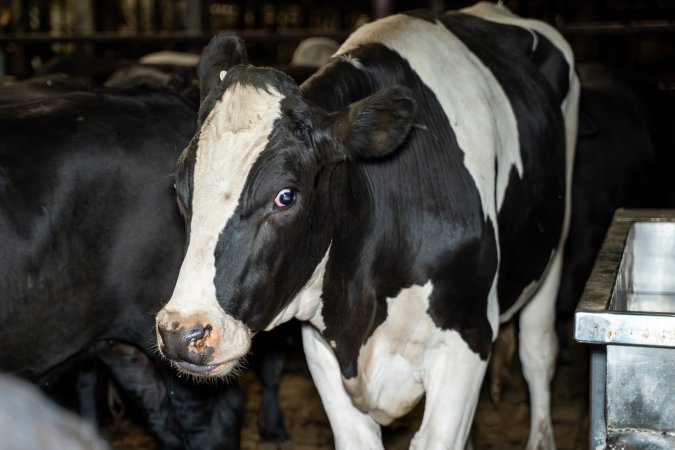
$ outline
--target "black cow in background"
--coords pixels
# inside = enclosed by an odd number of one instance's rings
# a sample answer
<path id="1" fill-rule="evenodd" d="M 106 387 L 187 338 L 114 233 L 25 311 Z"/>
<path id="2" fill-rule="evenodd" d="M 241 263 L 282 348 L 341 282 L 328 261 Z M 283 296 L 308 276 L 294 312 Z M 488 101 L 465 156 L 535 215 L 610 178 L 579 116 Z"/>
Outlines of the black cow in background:
<path id="1" fill-rule="evenodd" d="M 567 240 L 560 288 L 557 301 L 558 332 L 564 350 L 567 337 L 567 329 L 591 271 L 596 257 L 616 209 L 623 207 L 636 208 L 675 208 L 673 175 L 675 151 L 673 128 L 675 124 L 675 104 L 665 92 L 660 92 L 653 84 L 622 71 L 604 65 L 578 65 L 581 86 L 579 132 L 573 177 L 572 216 L 569 235 Z"/>
<path id="2" fill-rule="evenodd" d="M 43 386 L 51 385 L 73 366 L 94 357 L 110 370 L 118 385 L 139 408 L 160 448 L 237 448 L 243 407 L 241 394 L 236 386 L 198 386 L 173 374 L 152 349 L 153 314 L 171 294 L 184 248 L 184 228 L 175 206 L 172 175 L 176 158 L 195 129 L 196 111 L 175 94 L 140 88 L 123 90 L 79 91 L 30 102 L 0 106 L 0 240 L 0 324 L 0 369 L 27 377 Z"/>

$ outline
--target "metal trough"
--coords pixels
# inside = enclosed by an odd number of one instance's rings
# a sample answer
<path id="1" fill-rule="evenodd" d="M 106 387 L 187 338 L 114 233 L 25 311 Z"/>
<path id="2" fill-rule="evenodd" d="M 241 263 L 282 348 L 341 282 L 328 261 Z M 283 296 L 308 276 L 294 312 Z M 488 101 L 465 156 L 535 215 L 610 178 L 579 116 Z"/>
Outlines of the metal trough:
<path id="1" fill-rule="evenodd" d="M 635 210 L 619 209 L 615 215 L 575 314 L 575 339 L 580 342 L 591 344 L 591 396 L 590 449 L 675 449 L 675 210 Z"/>

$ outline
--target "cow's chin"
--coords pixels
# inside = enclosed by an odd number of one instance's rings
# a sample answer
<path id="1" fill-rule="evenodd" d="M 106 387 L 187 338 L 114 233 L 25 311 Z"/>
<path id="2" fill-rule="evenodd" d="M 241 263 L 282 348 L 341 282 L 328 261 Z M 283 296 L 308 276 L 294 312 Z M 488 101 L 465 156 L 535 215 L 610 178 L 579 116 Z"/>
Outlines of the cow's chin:
<path id="1" fill-rule="evenodd" d="M 237 358 L 235 359 L 220 363 L 205 365 L 198 365 L 183 361 L 173 361 L 172 364 L 179 372 L 190 376 L 197 379 L 204 380 L 227 378 L 235 376 L 239 373 L 238 369 L 241 365 L 242 358 Z"/>

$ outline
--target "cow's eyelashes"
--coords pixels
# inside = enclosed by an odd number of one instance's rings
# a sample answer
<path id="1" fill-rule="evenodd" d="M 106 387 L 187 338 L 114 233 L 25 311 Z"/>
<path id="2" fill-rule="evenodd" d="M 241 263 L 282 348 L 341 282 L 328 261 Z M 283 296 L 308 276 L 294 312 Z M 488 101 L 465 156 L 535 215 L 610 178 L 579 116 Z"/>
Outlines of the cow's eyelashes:
<path id="1" fill-rule="evenodd" d="M 294 202 L 295 198 L 295 190 L 291 188 L 286 188 L 279 191 L 274 200 L 274 203 L 277 208 L 284 208 L 290 206 Z"/>

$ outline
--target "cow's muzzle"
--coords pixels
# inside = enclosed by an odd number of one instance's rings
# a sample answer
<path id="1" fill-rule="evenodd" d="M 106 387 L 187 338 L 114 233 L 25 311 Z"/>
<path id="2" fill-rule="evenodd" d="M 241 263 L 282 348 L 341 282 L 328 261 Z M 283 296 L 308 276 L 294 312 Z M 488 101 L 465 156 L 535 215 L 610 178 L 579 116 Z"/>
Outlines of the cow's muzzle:
<path id="1" fill-rule="evenodd" d="M 194 316 L 183 318 L 177 313 L 163 310 L 158 314 L 156 327 L 158 347 L 161 353 L 173 363 L 180 370 L 195 375 L 210 377 L 226 375 L 248 351 L 250 347 L 250 332 L 247 327 L 237 320 L 229 316 L 218 317 Z"/>

